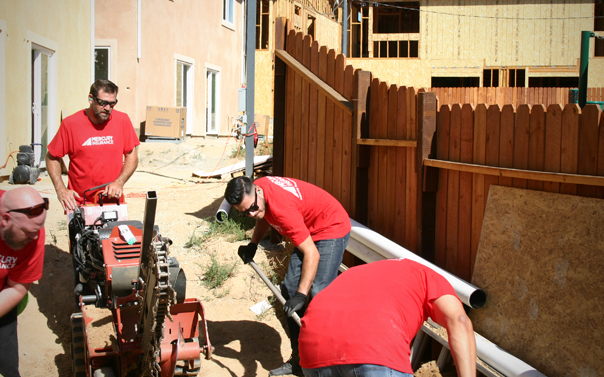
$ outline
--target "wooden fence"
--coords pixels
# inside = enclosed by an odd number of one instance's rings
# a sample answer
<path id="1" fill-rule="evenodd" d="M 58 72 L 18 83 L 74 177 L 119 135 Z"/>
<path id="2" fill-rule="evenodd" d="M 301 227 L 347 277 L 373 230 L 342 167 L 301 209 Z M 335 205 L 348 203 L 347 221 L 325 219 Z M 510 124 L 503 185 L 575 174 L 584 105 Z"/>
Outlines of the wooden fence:
<path id="1" fill-rule="evenodd" d="M 493 184 L 604 198 L 604 135 L 601 112 L 596 105 L 588 105 L 581 111 L 577 105 L 510 105 L 461 104 L 445 105 L 437 109 L 436 96 L 431 93 L 417 93 L 415 89 L 386 84 L 370 74 L 347 66 L 345 57 L 323 47 L 298 33 L 285 34 L 285 21 L 277 18 L 275 73 L 274 146 L 274 174 L 303 179 L 327 190 L 341 202 L 352 218 L 466 280 L 470 281 L 481 229 L 488 189 Z"/>

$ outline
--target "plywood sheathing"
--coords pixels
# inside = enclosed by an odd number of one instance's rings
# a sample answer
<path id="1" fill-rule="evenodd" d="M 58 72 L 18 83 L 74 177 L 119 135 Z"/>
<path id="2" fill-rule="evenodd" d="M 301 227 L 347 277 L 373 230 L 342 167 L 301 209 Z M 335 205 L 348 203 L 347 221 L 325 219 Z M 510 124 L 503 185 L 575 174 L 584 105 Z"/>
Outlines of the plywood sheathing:
<path id="1" fill-rule="evenodd" d="M 507 351 L 523 360 L 548 376 L 598 376 L 604 368 L 604 294 L 602 288 L 604 281 L 604 200 L 491 185 L 488 197 L 472 283 L 488 292 L 487 304 L 480 310 L 471 312 L 471 317 L 476 331 Z"/>

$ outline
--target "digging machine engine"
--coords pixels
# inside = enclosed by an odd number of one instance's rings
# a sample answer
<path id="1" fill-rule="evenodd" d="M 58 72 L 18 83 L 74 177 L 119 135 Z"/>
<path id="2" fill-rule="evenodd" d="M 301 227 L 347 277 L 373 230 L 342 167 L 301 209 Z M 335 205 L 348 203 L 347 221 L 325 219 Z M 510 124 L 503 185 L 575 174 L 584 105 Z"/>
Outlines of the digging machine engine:
<path id="1" fill-rule="evenodd" d="M 176 375 L 197 376 L 200 369 L 200 353 L 204 354 L 207 359 L 211 358 L 212 348 L 209 341 L 203 306 L 197 299 L 186 298 L 186 278 L 176 259 L 168 256 L 171 239 L 161 236 L 155 223 L 156 195 L 154 191 L 148 191 L 145 209 L 144 222 L 127 220 L 123 196 L 118 203 L 108 204 L 102 202 L 102 196 L 94 206 L 83 205 L 74 211 L 70 227 L 71 249 L 75 268 L 79 277 L 75 292 L 82 312 L 72 314 L 72 357 L 75 377 L 117 376 L 122 377 L 170 377 Z M 98 334 L 97 323 L 106 323 L 113 321 L 112 334 Z M 98 337 L 105 338 L 105 342 L 98 343 Z"/>

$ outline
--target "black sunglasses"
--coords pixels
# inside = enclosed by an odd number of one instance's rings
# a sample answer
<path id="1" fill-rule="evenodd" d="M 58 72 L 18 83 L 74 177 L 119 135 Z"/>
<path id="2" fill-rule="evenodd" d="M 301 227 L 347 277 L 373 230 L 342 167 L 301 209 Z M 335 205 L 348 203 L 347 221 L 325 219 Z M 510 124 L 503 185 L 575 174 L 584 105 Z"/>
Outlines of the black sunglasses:
<path id="1" fill-rule="evenodd" d="M 38 216 L 43 213 L 44 210 L 48 210 L 49 208 L 49 199 L 47 198 L 43 198 L 43 203 L 38 204 L 34 206 L 28 207 L 29 208 L 14 209 L 7 211 L 7 213 L 12 212 L 17 212 L 25 214 L 31 217 L 35 217 Z"/>
<path id="2" fill-rule="evenodd" d="M 246 210 L 242 212 L 239 212 L 239 215 L 242 216 L 249 216 L 250 212 L 258 211 L 259 207 L 257 204 L 257 192 L 255 192 L 255 200 L 253 204 Z"/>
<path id="3" fill-rule="evenodd" d="M 108 104 L 110 107 L 114 107 L 118 102 L 117 98 L 116 100 L 112 102 L 104 100 L 98 99 L 97 97 L 93 96 L 93 97 L 98 104 L 103 107 L 107 106 Z"/>

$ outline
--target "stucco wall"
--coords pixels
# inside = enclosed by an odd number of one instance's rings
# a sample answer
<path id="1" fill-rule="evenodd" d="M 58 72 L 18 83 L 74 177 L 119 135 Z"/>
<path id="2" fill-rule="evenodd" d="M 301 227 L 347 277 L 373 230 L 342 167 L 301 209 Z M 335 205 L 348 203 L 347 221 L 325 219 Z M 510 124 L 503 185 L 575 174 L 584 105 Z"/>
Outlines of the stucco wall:
<path id="1" fill-rule="evenodd" d="M 32 44 L 41 46 L 49 50 L 52 56 L 49 68 L 49 142 L 59 128 L 62 110 L 68 115 L 87 105 L 87 95 L 91 80 L 91 16 L 90 1 L 74 0 L 55 0 L 51 2 L 28 0 L 1 0 L 0 5 L 0 47 L 5 50 L 0 52 L 0 66 L 4 66 L 0 73 L 0 139 L 0 159 L 3 165 L 10 151 L 18 150 L 19 145 L 32 143 L 32 107 L 31 80 Z M 7 167 L 0 170 L 0 176 L 11 174 L 15 159 L 9 159 Z"/>
<path id="2" fill-rule="evenodd" d="M 178 58 L 193 66 L 190 72 L 194 75 L 192 117 L 186 120 L 192 124 L 192 134 L 196 136 L 206 135 L 206 70 L 210 68 L 220 71 L 220 92 L 219 135 L 225 135 L 231 130 L 226 118 L 237 116 L 237 94 L 241 84 L 242 26 L 242 2 L 238 0 L 234 3 L 234 24 L 225 26 L 222 21 L 222 1 L 197 2 L 193 1 L 181 1 L 147 0 L 142 3 L 141 14 L 141 58 L 137 59 L 137 0 L 108 0 L 96 2 L 96 40 L 117 40 L 117 73 L 114 79 L 120 89 L 118 109 L 129 114 L 136 129 L 146 117 L 146 106 L 176 106 L 176 62 Z"/>

